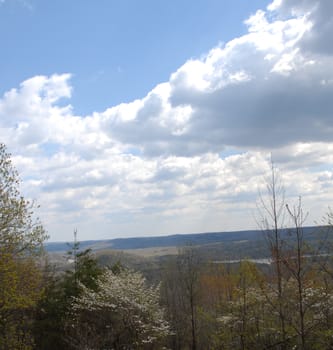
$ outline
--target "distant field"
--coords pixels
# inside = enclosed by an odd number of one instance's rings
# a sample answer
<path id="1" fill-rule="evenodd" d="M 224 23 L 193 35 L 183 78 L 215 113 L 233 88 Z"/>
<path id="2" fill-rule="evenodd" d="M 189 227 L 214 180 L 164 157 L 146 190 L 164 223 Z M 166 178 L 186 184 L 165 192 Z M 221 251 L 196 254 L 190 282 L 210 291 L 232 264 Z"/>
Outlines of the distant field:
<path id="1" fill-rule="evenodd" d="M 171 246 L 169 247 L 153 247 L 149 248 L 133 249 L 128 249 L 124 250 L 125 253 L 132 254 L 142 257 L 156 257 L 168 255 L 177 255 L 179 251 L 179 247 Z"/>

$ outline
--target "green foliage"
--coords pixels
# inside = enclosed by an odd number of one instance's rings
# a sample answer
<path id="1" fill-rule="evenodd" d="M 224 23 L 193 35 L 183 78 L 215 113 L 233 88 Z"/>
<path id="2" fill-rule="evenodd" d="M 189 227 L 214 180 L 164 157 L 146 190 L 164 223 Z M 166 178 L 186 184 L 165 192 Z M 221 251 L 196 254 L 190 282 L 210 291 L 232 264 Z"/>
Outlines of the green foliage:
<path id="1" fill-rule="evenodd" d="M 33 212 L 34 204 L 26 200 L 20 195 L 19 188 L 19 179 L 18 174 L 11 162 L 10 156 L 7 152 L 4 144 L 0 144 L 0 248 L 15 255 L 35 255 L 40 253 L 43 246 L 42 244 L 47 237 L 42 225 L 38 219 L 33 220 Z"/>
<path id="2" fill-rule="evenodd" d="M 42 292 L 41 283 L 41 276 L 39 268 L 39 258 L 43 249 L 43 242 L 47 236 L 39 220 L 33 218 L 34 205 L 26 200 L 20 195 L 18 174 L 13 165 L 4 145 L 0 143 L 0 349 L 29 349 L 33 347 L 33 339 L 31 331 L 34 310 Z"/>

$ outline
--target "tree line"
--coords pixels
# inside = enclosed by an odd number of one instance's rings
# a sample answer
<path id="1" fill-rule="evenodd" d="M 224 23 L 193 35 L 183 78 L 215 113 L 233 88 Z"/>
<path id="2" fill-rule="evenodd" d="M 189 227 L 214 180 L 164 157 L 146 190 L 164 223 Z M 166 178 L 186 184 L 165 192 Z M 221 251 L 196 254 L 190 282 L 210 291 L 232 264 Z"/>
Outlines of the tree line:
<path id="1" fill-rule="evenodd" d="M 243 349 L 333 349 L 333 271 L 330 239 L 333 215 L 329 214 L 320 239 L 309 245 L 304 236 L 303 227 L 306 215 L 303 211 L 301 200 L 294 206 L 285 204 L 284 190 L 277 171 L 272 163 L 270 176 L 266 182 L 266 191 L 258 197 L 258 220 L 271 255 L 271 265 L 259 265 L 245 260 L 232 264 L 221 264 L 204 260 L 195 246 L 187 246 L 181 249 L 176 257 L 170 259 L 161 266 L 159 284 L 148 282 L 140 272 L 128 269 L 119 262 L 109 266 L 102 266 L 90 250 L 81 250 L 76 238 L 68 250 L 68 268 L 60 274 L 49 262 L 42 245 L 47 235 L 39 219 L 34 216 L 35 205 L 24 199 L 19 192 L 19 178 L 4 144 L 0 144 L 0 349 L 176 349 Z"/>

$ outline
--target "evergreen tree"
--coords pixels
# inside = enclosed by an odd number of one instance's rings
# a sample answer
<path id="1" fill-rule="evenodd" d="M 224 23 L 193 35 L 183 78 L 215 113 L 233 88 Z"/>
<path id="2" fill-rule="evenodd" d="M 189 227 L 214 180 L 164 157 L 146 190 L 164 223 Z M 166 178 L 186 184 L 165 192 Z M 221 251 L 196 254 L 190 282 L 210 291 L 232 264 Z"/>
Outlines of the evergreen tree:
<path id="1" fill-rule="evenodd" d="M 89 249 L 80 252 L 79 242 L 75 241 L 67 255 L 71 258 L 70 267 L 61 275 L 50 274 L 48 280 L 43 299 L 40 301 L 35 326 L 35 336 L 37 348 L 43 350 L 70 349 L 72 348 L 67 338 L 65 330 L 65 326 L 68 322 L 68 315 L 74 298 L 79 298 L 84 288 L 92 291 L 96 291 L 98 287 L 98 282 L 103 273 L 104 269 L 99 266 L 95 258 Z"/>

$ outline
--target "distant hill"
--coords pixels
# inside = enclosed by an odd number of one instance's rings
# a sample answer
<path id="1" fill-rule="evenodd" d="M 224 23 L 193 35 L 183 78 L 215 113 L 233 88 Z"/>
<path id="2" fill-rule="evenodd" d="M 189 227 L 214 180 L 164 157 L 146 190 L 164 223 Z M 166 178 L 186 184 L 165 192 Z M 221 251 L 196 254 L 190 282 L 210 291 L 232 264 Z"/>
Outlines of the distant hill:
<path id="1" fill-rule="evenodd" d="M 187 234 L 180 234 L 158 237 L 145 237 L 121 238 L 106 240 L 92 240 L 80 242 L 80 249 L 83 250 L 89 248 L 93 251 L 97 260 L 101 266 L 111 266 L 118 262 L 126 267 L 142 273 L 150 281 L 154 283 L 159 283 L 163 270 L 167 264 L 172 263 L 177 256 L 180 248 L 190 244 L 194 246 L 198 255 L 203 262 L 212 262 L 216 264 L 228 262 L 233 263 L 245 259 L 255 261 L 262 266 L 262 262 L 271 256 L 264 231 L 258 230 L 246 230 L 248 231 L 224 232 L 218 232 Z M 70 250 L 70 245 L 64 242 L 49 242 L 45 245 L 49 253 L 49 260 L 55 267 L 57 272 L 62 272 L 69 268 L 70 263 L 66 257 L 66 251 Z M 306 240 L 310 245 L 314 246 L 320 242 L 325 238 L 325 234 L 332 232 L 319 227 L 305 227 L 304 234 Z M 279 233 L 287 237 L 289 244 L 294 236 L 293 231 L 284 230 Z"/>
<path id="2" fill-rule="evenodd" d="M 115 250 L 125 250 L 142 249 L 160 247 L 181 247 L 190 244 L 197 246 L 210 245 L 216 243 L 229 243 L 245 242 L 249 243 L 257 241 L 262 241 L 264 238 L 264 233 L 260 230 L 245 230 L 243 231 L 221 232 L 195 233 L 193 234 L 178 234 L 166 236 L 145 237 L 119 238 L 107 240 L 92 240 L 79 242 L 81 249 L 85 249 L 89 248 L 95 251 L 110 249 Z M 69 244 L 65 242 L 48 242 L 45 245 L 47 251 L 52 252 L 64 252 L 69 250 Z M 318 236 L 318 232 L 322 231 L 323 227 L 305 227 L 304 230 L 305 235 L 308 240 L 312 240 Z M 281 231 L 281 235 L 288 235 L 289 230 L 287 229 Z"/>

